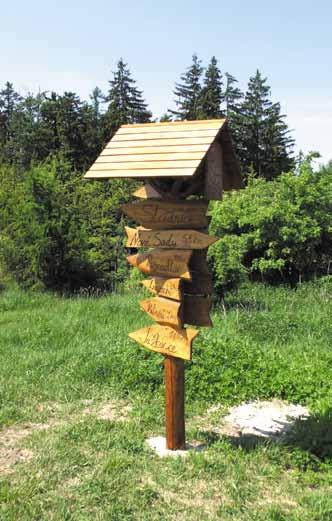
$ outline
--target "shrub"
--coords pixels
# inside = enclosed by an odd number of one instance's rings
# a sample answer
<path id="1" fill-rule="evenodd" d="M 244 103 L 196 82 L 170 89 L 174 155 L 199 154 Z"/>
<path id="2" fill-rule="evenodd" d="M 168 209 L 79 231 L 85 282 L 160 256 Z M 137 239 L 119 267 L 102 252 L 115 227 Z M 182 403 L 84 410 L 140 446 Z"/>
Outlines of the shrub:
<path id="1" fill-rule="evenodd" d="M 83 182 L 82 176 L 72 171 L 68 163 L 59 157 L 34 167 L 22 174 L 17 173 L 12 167 L 0 167 L 0 264 L 23 286 L 33 286 L 69 290 L 90 286 L 112 288 L 117 282 L 122 280 L 127 272 L 123 243 L 123 219 L 119 209 L 120 203 L 128 200 L 130 192 L 127 185 L 123 180 L 111 184 Z"/>
<path id="2" fill-rule="evenodd" d="M 251 179 L 244 190 L 226 195 L 223 201 L 214 203 L 211 210 L 212 217 L 210 231 L 221 239 L 211 247 L 209 253 L 216 281 L 216 288 L 220 292 L 232 285 L 237 285 L 246 272 L 254 279 L 258 278 L 268 282 L 296 282 L 323 273 L 329 272 L 332 254 L 332 164 L 316 173 L 312 169 L 310 157 L 302 163 L 298 172 L 282 174 L 276 181 L 266 181 L 262 179 Z"/>

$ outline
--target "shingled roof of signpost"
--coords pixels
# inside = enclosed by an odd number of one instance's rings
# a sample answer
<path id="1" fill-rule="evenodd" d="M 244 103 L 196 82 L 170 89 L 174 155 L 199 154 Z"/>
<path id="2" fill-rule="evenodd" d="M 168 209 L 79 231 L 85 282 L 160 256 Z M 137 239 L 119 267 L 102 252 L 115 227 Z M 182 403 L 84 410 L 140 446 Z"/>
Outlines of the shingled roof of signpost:
<path id="1" fill-rule="evenodd" d="M 231 140 L 226 119 L 217 119 L 213 120 L 182 121 L 159 123 L 150 123 L 126 125 L 121 126 L 85 175 L 86 179 L 138 178 L 192 177 L 201 166 L 213 144 L 217 143 L 221 145 L 223 168 L 223 190 L 239 188 L 241 184 L 241 178 L 239 166 Z"/>

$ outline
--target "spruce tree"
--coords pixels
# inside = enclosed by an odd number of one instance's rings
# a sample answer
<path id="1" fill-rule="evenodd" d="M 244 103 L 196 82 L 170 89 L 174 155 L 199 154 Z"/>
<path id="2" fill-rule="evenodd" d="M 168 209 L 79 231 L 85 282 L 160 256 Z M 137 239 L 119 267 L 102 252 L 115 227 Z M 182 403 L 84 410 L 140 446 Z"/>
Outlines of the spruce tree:
<path id="1" fill-rule="evenodd" d="M 249 172 L 251 168 L 258 176 L 268 179 L 273 179 L 284 171 L 290 170 L 293 165 L 293 159 L 291 155 L 293 143 L 293 139 L 289 135 L 289 131 L 287 125 L 284 120 L 285 116 L 281 114 L 279 103 L 272 103 L 270 96 L 270 88 L 267 84 L 267 79 L 262 77 L 261 73 L 257 70 L 255 76 L 250 78 L 246 95 L 241 107 L 241 115 L 239 123 L 241 130 L 239 137 L 238 148 L 238 152 L 243 166 L 246 172 Z"/>
<path id="2" fill-rule="evenodd" d="M 121 58 L 118 63 L 117 69 L 113 74 L 113 79 L 109 82 L 110 86 L 109 92 L 105 99 L 109 105 L 104 120 L 105 129 L 107 134 L 115 132 L 122 124 L 144 123 L 150 121 L 152 116 L 144 99 L 142 91 L 136 87 L 136 82 L 131 76 L 130 70 L 125 62 Z"/>
<path id="3" fill-rule="evenodd" d="M 222 89 L 223 85 L 222 77 L 220 69 L 218 67 L 217 59 L 213 56 L 206 70 L 201 95 L 201 112 L 200 114 L 202 118 L 207 119 L 219 118 L 223 116 L 223 113 L 221 109 L 221 104 L 223 97 Z"/>
<path id="4" fill-rule="evenodd" d="M 176 96 L 175 103 L 177 107 L 177 110 L 169 110 L 170 114 L 174 115 L 178 120 L 189 120 L 202 119 L 201 100 L 201 91 L 202 93 L 201 80 L 203 70 L 201 62 L 195 53 L 192 58 L 192 64 L 180 78 L 181 82 L 175 84 L 174 95 Z"/>
<path id="5" fill-rule="evenodd" d="M 237 80 L 230 73 L 226 72 L 225 77 L 226 75 L 226 85 L 225 90 L 223 94 L 223 100 L 225 107 L 225 113 L 226 117 L 231 119 L 233 115 L 239 112 L 240 106 L 240 102 L 243 98 L 243 94 L 239 88 L 235 86 Z"/>

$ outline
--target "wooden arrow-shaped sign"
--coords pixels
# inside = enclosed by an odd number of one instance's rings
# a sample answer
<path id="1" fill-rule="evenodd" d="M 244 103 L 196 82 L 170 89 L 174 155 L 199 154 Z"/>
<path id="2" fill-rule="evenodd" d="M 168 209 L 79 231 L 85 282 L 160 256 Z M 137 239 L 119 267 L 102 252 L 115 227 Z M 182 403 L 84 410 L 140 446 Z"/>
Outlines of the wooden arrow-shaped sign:
<path id="1" fill-rule="evenodd" d="M 133 194 L 136 197 L 143 199 L 147 199 L 152 198 L 157 199 L 161 199 L 162 197 L 157 190 L 153 189 L 155 188 L 148 183 L 136 190 Z"/>
<path id="2" fill-rule="evenodd" d="M 156 324 L 149 327 L 138 330 L 129 334 L 129 337 L 135 340 L 148 349 L 167 355 L 187 360 L 191 360 L 192 356 L 192 342 L 199 332 L 194 329 L 179 329 L 168 326 L 163 326 Z"/>
<path id="3" fill-rule="evenodd" d="M 160 323 L 173 325 L 180 327 L 182 326 L 181 313 L 181 303 L 176 301 L 161 297 L 155 297 L 153 298 L 144 300 L 140 302 L 140 306 L 142 310 L 146 311 L 153 319 Z"/>
<path id="4" fill-rule="evenodd" d="M 208 221 L 206 215 L 208 204 L 206 201 L 192 201 L 170 202 L 155 200 L 142 200 L 134 203 L 130 203 L 122 205 L 121 209 L 128 216 L 133 219 L 146 228 L 153 229 L 179 229 L 204 228 L 208 226 Z"/>
<path id="5" fill-rule="evenodd" d="M 157 294 L 164 297 L 179 301 L 182 299 L 181 280 L 180 278 L 169 278 L 157 277 L 153 277 L 142 281 L 141 284 L 145 287 L 152 293 Z"/>
<path id="6" fill-rule="evenodd" d="M 213 327 L 213 325 L 209 314 L 211 309 L 211 304 L 212 302 L 210 297 L 185 295 L 184 298 L 183 323 L 187 324 L 206 327 Z"/>
<path id="7" fill-rule="evenodd" d="M 142 272 L 149 275 L 155 275 L 163 277 L 178 277 L 191 280 L 191 277 L 188 266 L 192 251 L 190 250 L 165 250 L 155 249 L 148 253 L 132 255 L 127 257 L 128 262 L 132 265 L 136 267 Z"/>
<path id="8" fill-rule="evenodd" d="M 210 245 L 217 241 L 217 238 L 208 235 L 194 230 L 149 230 L 142 228 L 135 229 L 129 227 L 125 227 L 128 239 L 126 245 L 127 247 L 138 248 L 142 247 L 147 248 L 169 248 L 190 249 L 194 250 L 205 249 Z"/>

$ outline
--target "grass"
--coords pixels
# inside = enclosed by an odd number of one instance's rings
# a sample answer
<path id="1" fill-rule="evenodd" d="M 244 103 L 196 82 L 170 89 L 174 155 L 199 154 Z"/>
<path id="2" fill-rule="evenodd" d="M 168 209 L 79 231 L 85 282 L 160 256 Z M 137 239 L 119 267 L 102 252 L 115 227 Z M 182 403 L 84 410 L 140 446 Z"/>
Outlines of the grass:
<path id="1" fill-rule="evenodd" d="M 208 443 L 207 451 L 190 455 L 185 459 L 159 459 L 151 454 L 143 441 L 150 435 L 163 434 L 163 385 L 162 356 L 142 349 L 127 338 L 127 333 L 150 322 L 138 309 L 139 295 L 114 295 L 97 298 L 61 298 L 50 294 L 23 292 L 14 287 L 6 288 L 0 295 L 0 445 L 0 521 L 17 520 L 175 520 L 300 521 L 332 521 L 332 348 L 332 277 L 326 277 L 315 282 L 301 285 L 295 290 L 265 287 L 261 285 L 245 286 L 238 292 L 229 294 L 224 305 L 214 309 L 214 329 L 202 330 L 194 346 L 194 358 L 186 370 L 187 400 L 187 437 Z M 314 415 L 300 424 L 286 445 L 267 442 L 249 446 L 237 446 L 230 437 L 205 432 L 203 428 L 208 422 L 207 409 L 217 403 L 226 406 L 247 400 L 275 397 L 308 405 Z M 1 447 L 12 437 L 9 454 L 23 454 L 20 462 L 1 473 Z M 101 419 L 97 412 L 106 404 L 111 404 L 116 413 L 108 420 Z"/>

